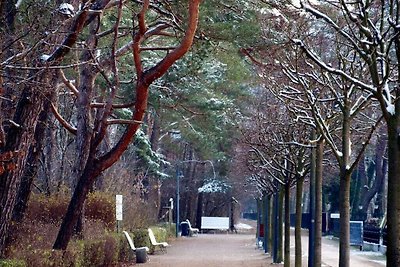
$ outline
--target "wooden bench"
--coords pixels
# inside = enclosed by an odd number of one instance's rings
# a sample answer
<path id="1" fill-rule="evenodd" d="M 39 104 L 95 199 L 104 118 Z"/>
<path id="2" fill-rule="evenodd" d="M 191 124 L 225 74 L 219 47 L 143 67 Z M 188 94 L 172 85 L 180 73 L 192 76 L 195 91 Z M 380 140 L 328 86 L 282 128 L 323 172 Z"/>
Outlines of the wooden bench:
<path id="1" fill-rule="evenodd" d="M 148 232 L 151 243 L 155 248 L 159 248 L 162 252 L 166 252 L 166 248 L 170 245 L 166 242 L 157 242 L 155 236 L 153 232 L 150 228 L 148 228 Z"/>

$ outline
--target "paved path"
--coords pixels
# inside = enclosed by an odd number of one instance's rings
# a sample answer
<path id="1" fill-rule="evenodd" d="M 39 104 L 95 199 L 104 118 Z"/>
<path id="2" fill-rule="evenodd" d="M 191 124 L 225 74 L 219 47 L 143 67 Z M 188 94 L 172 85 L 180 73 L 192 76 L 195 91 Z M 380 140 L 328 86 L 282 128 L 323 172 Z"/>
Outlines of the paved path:
<path id="1" fill-rule="evenodd" d="M 237 234 L 200 234 L 199 236 L 190 238 L 182 237 L 172 242 L 166 254 L 150 255 L 149 262 L 139 265 L 145 267 L 267 267 L 271 267 L 272 260 L 268 254 L 264 254 L 262 250 L 256 249 L 255 236 L 251 231 L 247 233 Z M 385 266 L 385 257 L 378 253 L 370 252 L 360 252 L 354 247 L 351 252 L 351 267 L 381 267 Z M 324 237 L 322 241 L 322 259 L 324 267 L 334 267 L 338 266 L 338 241 Z M 303 253 L 303 266 L 307 266 L 308 248 L 308 239 L 306 230 L 302 239 Z M 294 266 L 294 238 L 292 234 L 291 241 L 291 266 Z M 283 264 L 275 264 L 272 266 L 283 266 Z"/>
<path id="2" fill-rule="evenodd" d="M 261 251 L 256 249 L 254 235 L 244 234 L 201 234 L 196 237 L 187 238 L 182 237 L 172 243 L 171 247 L 167 248 L 168 252 L 165 254 L 150 255 L 149 262 L 141 265 L 144 267 L 224 267 L 265 267 L 271 265 L 271 259 Z"/>
<path id="3" fill-rule="evenodd" d="M 350 267 L 382 267 L 386 265 L 386 261 L 385 256 L 378 252 L 374 252 L 360 251 L 358 247 L 351 247 L 350 258 Z M 322 267 L 334 267 L 338 266 L 339 252 L 339 242 L 337 238 L 333 239 L 330 237 L 322 237 Z M 303 266 L 307 266 L 308 258 L 308 231 L 303 231 L 302 239 L 303 257 Z M 294 243 L 294 236 L 292 232 L 291 241 L 291 260 L 294 264 L 294 253 L 295 248 Z"/>

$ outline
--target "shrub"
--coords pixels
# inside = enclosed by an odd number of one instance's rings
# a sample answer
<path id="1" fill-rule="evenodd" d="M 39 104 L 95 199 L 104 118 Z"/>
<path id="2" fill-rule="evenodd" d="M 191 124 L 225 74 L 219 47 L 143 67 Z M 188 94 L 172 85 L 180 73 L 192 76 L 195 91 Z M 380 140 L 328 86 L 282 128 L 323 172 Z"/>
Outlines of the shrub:
<path id="1" fill-rule="evenodd" d="M 58 226 L 53 224 L 46 224 L 40 221 L 30 220 L 26 219 L 21 223 L 13 223 L 10 229 L 10 236 L 6 250 L 6 257 L 14 259 L 26 259 L 25 254 L 35 249 L 50 249 L 56 237 Z"/>
<path id="2" fill-rule="evenodd" d="M 167 230 L 165 228 L 157 227 L 151 227 L 152 230 L 155 236 L 156 240 L 160 242 L 162 241 L 166 241 L 167 239 Z"/>
<path id="3" fill-rule="evenodd" d="M 83 262 L 82 266 L 86 267 L 105 266 L 114 266 L 118 264 L 121 260 L 125 262 L 131 260 L 132 257 L 129 258 L 129 252 L 128 248 L 124 247 L 122 241 L 122 234 L 108 234 L 103 236 L 101 240 L 93 240 L 81 241 L 84 243 L 83 256 Z"/>
<path id="4" fill-rule="evenodd" d="M 117 236 L 110 235 L 106 235 L 105 237 L 104 250 L 104 261 L 102 266 L 110 266 L 114 265 L 118 263 L 119 257 L 120 243 Z"/>
<path id="5" fill-rule="evenodd" d="M 14 259 L 9 259 L 5 260 L 0 260 L 0 267 L 26 267 L 27 265 L 25 261 L 24 260 Z"/>
<path id="6" fill-rule="evenodd" d="M 119 251 L 118 258 L 118 262 L 123 263 L 134 261 L 135 261 L 135 255 L 131 249 L 126 238 L 124 234 L 120 233 L 121 234 L 113 234 L 114 238 L 117 240 L 119 248 L 118 253 Z"/>
<path id="7" fill-rule="evenodd" d="M 26 216 L 25 214 L 27 220 L 36 221 L 40 221 L 44 223 L 59 223 L 65 214 L 66 212 L 69 201 L 69 196 L 65 195 L 55 195 L 47 196 L 43 194 L 32 194 L 29 201 Z"/>
<path id="8" fill-rule="evenodd" d="M 114 230 L 116 226 L 115 221 L 115 200 L 113 195 L 108 194 L 101 192 L 95 191 L 97 192 L 90 193 L 86 201 L 85 212 L 85 217 L 90 220 L 100 220 L 104 223 L 108 230 Z"/>
<path id="9" fill-rule="evenodd" d="M 84 243 L 84 259 L 83 266 L 93 266 L 91 267 L 99 266 L 103 266 L 103 263 L 105 259 L 104 246 L 105 248 L 105 241 L 103 240 L 89 240 Z"/>
<path id="10" fill-rule="evenodd" d="M 176 237 L 176 224 L 174 223 L 168 224 L 170 223 L 163 223 L 159 225 L 159 227 L 164 228 L 166 232 L 166 239 L 167 239 L 171 238 Z"/>
<path id="11" fill-rule="evenodd" d="M 27 253 L 26 258 L 27 267 L 67 267 L 74 266 L 74 260 L 69 253 L 62 251 L 58 250 L 44 249 L 35 249 L 37 250 L 32 250 Z"/>
<path id="12" fill-rule="evenodd" d="M 133 230 L 133 236 L 134 242 L 136 247 L 142 247 L 147 246 L 149 249 L 149 253 L 152 254 L 155 252 L 155 247 L 151 245 L 147 229 L 137 229 Z M 167 238 L 167 232 L 164 228 L 156 227 L 151 227 L 152 230 L 157 241 L 165 241 Z"/>
<path id="13" fill-rule="evenodd" d="M 148 236 L 148 232 L 147 229 L 136 229 L 132 231 L 132 235 L 131 236 L 133 239 L 134 243 L 136 247 L 145 247 L 145 246 L 150 248 L 151 244 Z"/>

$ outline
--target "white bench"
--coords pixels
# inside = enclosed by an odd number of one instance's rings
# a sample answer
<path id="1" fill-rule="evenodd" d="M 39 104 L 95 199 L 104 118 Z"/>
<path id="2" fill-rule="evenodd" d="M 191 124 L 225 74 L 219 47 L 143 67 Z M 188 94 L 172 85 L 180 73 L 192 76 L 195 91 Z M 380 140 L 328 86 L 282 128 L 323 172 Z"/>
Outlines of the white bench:
<path id="1" fill-rule="evenodd" d="M 136 248 L 133 241 L 130 236 L 128 232 L 124 231 L 122 232 L 124 233 L 133 252 L 136 252 L 137 249 L 145 249 L 148 253 L 149 249 L 148 247 L 144 247 Z"/>
<path id="2" fill-rule="evenodd" d="M 229 217 L 201 217 L 201 229 L 204 230 L 229 230 Z"/>
<path id="3" fill-rule="evenodd" d="M 199 232 L 199 229 L 197 228 L 192 228 L 191 224 L 189 220 L 186 220 L 187 224 L 188 222 L 189 234 L 191 236 L 195 236 L 195 235 L 197 236 Z"/>
<path id="4" fill-rule="evenodd" d="M 135 253 L 136 257 L 136 262 L 139 263 L 143 263 L 147 262 L 148 259 L 147 252 L 149 252 L 149 248 L 145 246 L 146 247 L 142 247 L 136 248 L 133 241 L 130 236 L 128 232 L 124 231 L 123 232 L 126 237 L 130 247 L 133 252 Z"/>
<path id="5" fill-rule="evenodd" d="M 155 238 L 155 236 L 153 232 L 150 228 L 148 228 L 148 232 L 149 236 L 152 246 L 156 247 L 155 248 L 159 247 L 162 252 L 166 252 L 166 247 L 167 247 L 170 245 L 166 242 L 157 242 Z"/>

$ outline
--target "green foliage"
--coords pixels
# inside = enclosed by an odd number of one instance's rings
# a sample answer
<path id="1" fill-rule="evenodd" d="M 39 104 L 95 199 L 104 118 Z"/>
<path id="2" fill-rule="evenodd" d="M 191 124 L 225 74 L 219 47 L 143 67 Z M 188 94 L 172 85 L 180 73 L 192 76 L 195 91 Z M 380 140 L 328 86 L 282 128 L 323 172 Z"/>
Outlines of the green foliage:
<path id="1" fill-rule="evenodd" d="M 137 157 L 141 160 L 143 164 L 142 166 L 147 170 L 160 177 L 166 175 L 161 172 L 161 164 L 170 164 L 164 160 L 164 156 L 153 151 L 151 147 L 151 144 L 147 135 L 140 129 L 136 134 L 134 143 L 135 145 L 135 150 Z"/>
<path id="2" fill-rule="evenodd" d="M 113 266 L 120 262 L 126 262 L 132 260 L 132 252 L 129 251 L 128 245 L 122 234 L 106 234 L 102 239 L 83 241 L 83 258 L 82 267 L 97 266 Z"/>
<path id="3" fill-rule="evenodd" d="M 27 250 L 23 256 L 23 259 L 11 260 L 4 260 L 0 261 L 0 267 L 51 267 L 78 267 L 111 266 L 115 266 L 120 262 L 130 262 L 134 259 L 134 255 L 131 250 L 125 238 L 122 234 L 108 234 L 97 240 L 88 240 L 72 242 L 71 243 L 66 251 L 46 249 Z"/>
<path id="4" fill-rule="evenodd" d="M 152 255 L 155 251 L 155 247 L 151 245 L 151 244 L 147 229 L 134 229 L 130 234 L 133 240 L 136 247 L 148 247 L 150 251 L 148 252 Z M 157 241 L 162 242 L 167 240 L 167 238 L 172 232 L 175 233 L 173 229 L 172 231 L 171 228 L 168 232 L 165 228 L 161 227 L 151 227 Z"/>
<path id="5" fill-rule="evenodd" d="M 241 47 L 254 43 L 254 38 L 261 36 L 259 25 L 257 21 L 256 10 L 257 7 L 251 5 L 248 1 L 230 0 L 221 2 L 221 1 L 210 0 L 203 3 L 201 10 L 202 14 L 199 27 L 206 35 L 215 40 L 227 41 L 239 44 Z"/>
<path id="6" fill-rule="evenodd" d="M 74 259 L 69 252 L 64 252 L 60 250 L 40 249 L 35 249 L 37 250 L 32 250 L 27 253 L 26 258 L 27 267 L 38 267 L 36 266 L 45 267 L 64 267 L 75 266 Z"/>
<path id="7" fill-rule="evenodd" d="M 91 240 L 86 242 L 85 241 L 84 250 L 84 266 L 102 266 L 103 263 L 105 259 L 104 246 L 105 248 L 105 241 L 103 240 Z"/>
<path id="8" fill-rule="evenodd" d="M 14 259 L 6 259 L 4 260 L 0 260 L 0 267 L 26 267 L 27 265 L 25 261 L 24 260 Z"/>
<path id="9" fill-rule="evenodd" d="M 124 263 L 126 262 L 130 262 L 134 261 L 134 256 L 135 256 L 131 249 L 125 236 L 121 233 L 117 234 L 113 234 L 114 238 L 118 241 L 119 250 L 118 258 L 118 262 Z"/>
<path id="10" fill-rule="evenodd" d="M 158 242 L 163 242 L 167 240 L 167 233 L 166 229 L 159 227 L 151 227 L 152 230 L 154 234 L 155 238 Z M 150 250 L 150 254 L 153 254 L 157 248 L 150 244 L 149 248 Z M 147 238 L 149 239 L 148 235 L 147 233 Z"/>
<path id="11" fill-rule="evenodd" d="M 136 247 L 151 247 L 151 244 L 148 236 L 148 232 L 147 229 L 134 229 L 133 231 L 132 229 L 131 236 L 132 238 Z"/>
<path id="12" fill-rule="evenodd" d="M 170 223 L 163 223 L 157 226 L 160 228 L 161 228 L 165 229 L 166 237 L 165 235 L 165 240 L 167 240 L 169 238 L 175 237 L 176 235 L 176 224 L 174 223 L 168 224 Z"/>

